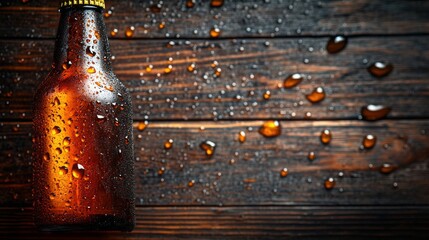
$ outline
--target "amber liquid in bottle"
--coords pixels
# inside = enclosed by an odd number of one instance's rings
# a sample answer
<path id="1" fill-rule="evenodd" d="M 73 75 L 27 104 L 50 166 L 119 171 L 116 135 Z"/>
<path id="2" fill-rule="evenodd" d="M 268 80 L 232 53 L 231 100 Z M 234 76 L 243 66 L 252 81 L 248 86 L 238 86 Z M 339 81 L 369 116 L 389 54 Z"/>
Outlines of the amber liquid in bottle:
<path id="1" fill-rule="evenodd" d="M 41 83 L 35 95 L 34 112 L 34 203 L 35 224 L 41 229 L 50 231 L 61 230 L 90 229 L 131 231 L 135 226 L 134 203 L 133 147 L 131 107 L 131 101 L 129 92 L 113 73 L 111 65 L 109 45 L 102 15 L 103 8 L 87 5 L 61 7 L 61 16 L 56 43 L 52 70 Z"/>

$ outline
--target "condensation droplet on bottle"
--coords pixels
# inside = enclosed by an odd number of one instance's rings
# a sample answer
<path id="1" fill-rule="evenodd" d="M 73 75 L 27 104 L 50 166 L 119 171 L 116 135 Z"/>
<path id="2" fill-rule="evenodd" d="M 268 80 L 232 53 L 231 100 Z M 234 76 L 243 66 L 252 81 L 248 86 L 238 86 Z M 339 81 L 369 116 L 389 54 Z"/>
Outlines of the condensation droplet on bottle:
<path id="1" fill-rule="evenodd" d="M 51 132 L 52 132 L 53 136 L 54 135 L 61 133 L 61 128 L 57 126 L 54 126 Z"/>
<path id="2" fill-rule="evenodd" d="M 313 90 L 311 94 L 306 95 L 306 99 L 312 103 L 317 103 L 325 99 L 325 93 L 323 88 L 321 87 L 317 87 L 317 88 Z"/>
<path id="3" fill-rule="evenodd" d="M 98 122 L 101 123 L 106 121 L 106 117 L 102 115 L 98 115 L 97 113 L 96 117 Z"/>
<path id="4" fill-rule="evenodd" d="M 337 53 L 341 51 L 346 47 L 347 43 L 347 38 L 343 36 L 339 35 L 340 36 L 335 36 L 330 38 L 328 41 L 326 48 L 327 52 L 332 54 Z"/>
<path id="5" fill-rule="evenodd" d="M 55 151 L 57 155 L 63 154 L 62 153 L 62 152 L 61 148 L 56 148 Z"/>
<path id="6" fill-rule="evenodd" d="M 200 144 L 200 148 L 204 150 L 207 156 L 212 156 L 214 153 L 216 146 L 217 145 L 213 142 L 209 140 L 207 140 L 205 141 Z"/>
<path id="7" fill-rule="evenodd" d="M 96 39 L 100 39 L 101 37 L 100 33 L 97 31 L 95 31 L 94 34 L 96 38 Z"/>
<path id="8" fill-rule="evenodd" d="M 316 156 L 315 152 L 311 151 L 312 152 L 309 152 L 307 156 L 308 160 L 312 161 L 315 160 Z"/>
<path id="9" fill-rule="evenodd" d="M 167 150 L 171 149 L 173 145 L 173 141 L 174 143 L 173 139 L 168 139 L 168 140 L 164 142 L 164 148 Z"/>
<path id="10" fill-rule="evenodd" d="M 211 0 L 210 6 L 213 7 L 220 7 L 224 4 L 224 0 Z"/>
<path id="11" fill-rule="evenodd" d="M 68 168 L 64 166 L 60 166 L 62 167 L 59 167 L 59 175 L 64 175 L 68 173 Z"/>
<path id="12" fill-rule="evenodd" d="M 388 75 L 393 69 L 393 65 L 389 63 L 379 62 L 375 62 L 368 67 L 368 72 L 372 75 L 378 78 L 384 77 Z"/>
<path id="13" fill-rule="evenodd" d="M 53 200 L 54 200 L 56 196 L 55 193 L 50 193 L 49 196 L 50 199 Z"/>
<path id="14" fill-rule="evenodd" d="M 361 114 L 364 120 L 373 121 L 381 119 L 387 116 L 387 114 L 392 110 L 390 109 L 392 108 L 381 105 L 368 105 L 361 108 Z"/>
<path id="15" fill-rule="evenodd" d="M 88 73 L 92 74 L 96 72 L 96 69 L 95 68 L 91 66 L 91 68 L 90 66 L 87 70 Z"/>
<path id="16" fill-rule="evenodd" d="M 95 51 L 92 51 L 90 46 L 87 46 L 86 50 L 86 54 L 91 57 L 94 57 L 96 55 Z"/>
<path id="17" fill-rule="evenodd" d="M 264 122 L 262 126 L 259 129 L 259 133 L 265 137 L 271 138 L 272 137 L 276 137 L 280 135 L 281 133 L 281 127 L 280 123 L 276 120 L 271 120 Z"/>
<path id="18" fill-rule="evenodd" d="M 332 134 L 330 130 L 328 129 L 326 129 L 322 131 L 320 137 L 320 141 L 324 144 L 329 144 L 332 138 Z"/>
<path id="19" fill-rule="evenodd" d="M 65 70 L 69 69 L 72 65 L 72 62 L 71 61 L 67 61 L 62 64 L 62 68 Z"/>
<path id="20" fill-rule="evenodd" d="M 134 34 L 135 30 L 135 27 L 134 26 L 130 26 L 126 28 L 125 32 L 125 36 L 128 38 L 132 38 Z"/>
<path id="21" fill-rule="evenodd" d="M 50 154 L 46 152 L 43 156 L 43 160 L 45 161 L 49 161 L 50 159 Z"/>
<path id="22" fill-rule="evenodd" d="M 381 166 L 379 171 L 384 174 L 388 174 L 394 171 L 396 168 L 395 166 L 389 163 L 383 163 Z"/>
<path id="23" fill-rule="evenodd" d="M 149 121 L 140 121 L 137 125 L 137 130 L 139 131 L 141 131 L 145 130 L 149 123 L 147 122 Z"/>
<path id="24" fill-rule="evenodd" d="M 221 33 L 221 30 L 216 26 L 215 26 L 211 28 L 210 33 L 210 37 L 215 38 L 219 37 Z"/>
<path id="25" fill-rule="evenodd" d="M 63 140 L 63 146 L 69 146 L 71 142 L 71 141 L 70 137 L 65 137 Z"/>
<path id="26" fill-rule="evenodd" d="M 238 140 L 240 143 L 244 143 L 246 140 L 246 133 L 244 131 L 240 131 L 238 135 Z"/>
<path id="27" fill-rule="evenodd" d="M 55 97 L 54 100 L 54 105 L 55 105 L 59 106 L 61 103 L 59 99 L 57 98 L 59 97 Z"/>
<path id="28" fill-rule="evenodd" d="M 83 177 L 84 175 L 85 170 L 83 166 L 81 164 L 77 164 L 77 163 L 73 165 L 72 169 L 72 173 L 73 177 L 79 179 Z"/>
<path id="29" fill-rule="evenodd" d="M 284 81 L 283 86 L 288 89 L 296 86 L 303 81 L 303 76 L 302 75 L 298 73 L 294 73 L 287 77 Z"/>
<path id="30" fill-rule="evenodd" d="M 376 136 L 370 134 L 368 135 L 367 135 L 363 138 L 362 143 L 363 147 L 366 149 L 370 149 L 374 147 L 376 143 L 377 138 L 376 137 Z"/>
<path id="31" fill-rule="evenodd" d="M 329 190 L 333 189 L 336 183 L 335 179 L 331 177 L 327 179 L 326 179 L 324 183 L 324 185 L 325 189 Z"/>
<path id="32" fill-rule="evenodd" d="M 286 177 L 288 174 L 288 169 L 287 168 L 283 168 L 280 172 L 280 176 L 282 177 Z"/>

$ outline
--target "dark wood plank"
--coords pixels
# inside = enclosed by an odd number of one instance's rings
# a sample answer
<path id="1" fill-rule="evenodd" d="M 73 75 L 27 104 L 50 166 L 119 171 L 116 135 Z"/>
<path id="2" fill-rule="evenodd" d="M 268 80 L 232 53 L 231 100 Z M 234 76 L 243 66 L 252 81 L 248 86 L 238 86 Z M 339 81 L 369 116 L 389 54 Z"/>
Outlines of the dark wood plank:
<path id="1" fill-rule="evenodd" d="M 364 238 L 391 239 L 425 237 L 429 226 L 429 207 L 425 206 L 331 206 L 273 206 L 269 207 L 138 207 L 136 213 L 137 225 L 134 231 L 130 233 L 110 232 L 84 232 L 54 233 L 39 232 L 35 229 L 32 219 L 32 208 L 0 208 L 0 231 L 4 238 L 23 239 L 131 239 L 172 238 L 219 239 L 277 239 L 287 237 L 291 239 L 331 239 L 335 238 L 348 239 L 360 239 Z"/>
<path id="2" fill-rule="evenodd" d="M 166 47 L 168 40 L 135 41 L 111 40 L 112 50 L 116 57 L 114 64 L 115 72 L 132 93 L 133 97 L 135 119 L 147 118 L 156 120 L 163 119 L 264 119 L 273 118 L 286 119 L 290 118 L 303 119 L 308 111 L 313 119 L 358 119 L 360 112 L 360 108 L 368 104 L 383 104 L 393 108 L 388 118 L 418 118 L 429 117 L 429 109 L 426 105 L 429 101 L 429 72 L 426 68 L 429 64 L 428 45 L 429 37 L 350 38 L 348 47 L 342 52 L 331 56 L 324 50 L 328 38 L 304 39 L 269 39 L 270 47 L 264 46 L 266 40 L 176 41 L 175 47 Z M 25 41 L 3 40 L 0 43 L 3 47 L 0 52 L 0 119 L 31 119 L 32 99 L 35 89 L 50 67 L 53 48 L 53 41 Z M 378 79 L 370 75 L 366 68 L 375 61 L 387 61 L 393 64 L 394 70 L 388 77 Z M 306 79 L 297 87 L 292 89 L 279 88 L 285 78 L 296 71 L 306 75 Z M 327 95 L 322 103 L 312 104 L 304 97 L 318 86 L 323 86 Z M 210 65 L 217 60 L 222 71 L 220 78 L 213 77 L 214 71 Z M 188 72 L 186 67 L 195 62 L 197 73 Z M 271 93 L 271 100 L 264 100 L 262 96 L 268 89 Z M 165 75 L 164 70 L 171 63 L 174 71 Z M 151 73 L 145 70 L 148 65 L 154 65 Z M 250 91 L 255 95 L 249 96 Z"/>
<path id="3" fill-rule="evenodd" d="M 271 139 L 264 138 L 257 131 L 262 122 L 256 121 L 230 122 L 152 122 L 142 133 L 135 128 L 136 186 L 137 203 L 143 205 L 263 205 L 314 204 L 318 205 L 355 204 L 429 204 L 429 184 L 426 180 L 429 173 L 429 120 L 396 120 L 371 123 L 360 121 L 281 121 L 283 132 L 281 136 Z M 31 202 L 31 132 L 30 123 L 3 123 L 0 128 L 0 170 L 1 206 L 29 206 Z M 378 139 L 375 147 L 370 150 L 359 150 L 363 137 L 367 134 L 374 134 Z M 205 140 L 211 140 L 217 144 L 214 156 L 208 158 L 198 145 Z M 334 135 L 330 145 L 323 145 L 319 139 L 320 132 L 328 127 Z M 380 166 L 384 163 L 389 163 L 397 169 L 389 174 L 380 174 Z M 324 189 L 324 181 L 329 177 L 336 178 L 336 186 L 331 190 Z M 239 131 L 247 131 L 247 140 L 243 144 L 237 141 Z M 165 150 L 162 145 L 169 139 L 174 139 L 173 149 Z M 311 151 L 316 152 L 316 159 L 312 161 L 308 160 L 306 155 Z M 288 177 L 282 178 L 279 173 L 286 166 L 289 170 Z M 157 171 L 164 166 L 165 172 L 160 176 Z M 189 187 L 188 183 L 192 180 L 196 181 L 193 187 Z"/>
<path id="4" fill-rule="evenodd" d="M 210 38 L 209 31 L 215 24 L 221 28 L 221 37 L 255 37 L 300 36 L 328 35 L 341 33 L 350 35 L 369 34 L 396 34 L 429 33 L 429 2 L 416 0 L 410 1 L 395 0 L 388 3 L 382 0 L 374 1 L 366 0 L 354 1 L 350 0 L 344 1 L 258 1 L 226 1 L 221 8 L 210 8 L 210 1 L 198 1 L 193 8 L 187 9 L 184 1 L 164 1 L 159 13 L 151 12 L 152 1 L 125 1 L 113 0 L 107 2 L 108 8 L 115 7 L 113 14 L 106 21 L 108 30 L 119 29 L 118 37 L 124 37 L 125 28 L 132 25 L 136 27 L 135 37 L 144 38 Z M 25 5 L 21 1 L 11 0 L 3 0 L 0 4 L 0 37 L 33 37 L 54 38 L 59 18 L 57 1 L 29 1 Z M 159 24 L 165 22 L 165 27 L 160 29 Z"/>

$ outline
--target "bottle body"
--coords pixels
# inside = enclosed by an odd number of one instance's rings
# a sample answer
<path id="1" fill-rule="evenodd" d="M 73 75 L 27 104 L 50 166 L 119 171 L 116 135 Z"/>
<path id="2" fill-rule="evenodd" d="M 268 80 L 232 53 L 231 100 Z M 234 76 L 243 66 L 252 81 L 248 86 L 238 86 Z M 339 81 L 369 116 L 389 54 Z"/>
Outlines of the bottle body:
<path id="1" fill-rule="evenodd" d="M 62 9 L 60 25 L 56 45 L 53 68 L 47 77 L 40 85 L 35 95 L 34 110 L 34 158 L 33 169 L 35 222 L 38 227 L 44 230 L 91 229 L 118 230 L 129 231 L 134 228 L 134 191 L 133 148 L 131 106 L 131 99 L 128 91 L 113 73 L 110 64 L 110 54 L 101 9 L 96 7 L 80 6 Z"/>

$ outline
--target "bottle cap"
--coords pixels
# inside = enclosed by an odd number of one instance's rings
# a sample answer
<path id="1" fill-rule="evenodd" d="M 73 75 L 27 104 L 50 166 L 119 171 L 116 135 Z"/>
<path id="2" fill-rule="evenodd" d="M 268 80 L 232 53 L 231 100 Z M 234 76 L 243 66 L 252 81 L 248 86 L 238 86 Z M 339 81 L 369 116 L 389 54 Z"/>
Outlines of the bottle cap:
<path id="1" fill-rule="evenodd" d="M 97 6 L 103 8 L 103 9 L 105 8 L 105 4 L 104 0 L 61 0 L 60 2 L 60 6 L 61 8 L 70 6 L 83 5 Z"/>

